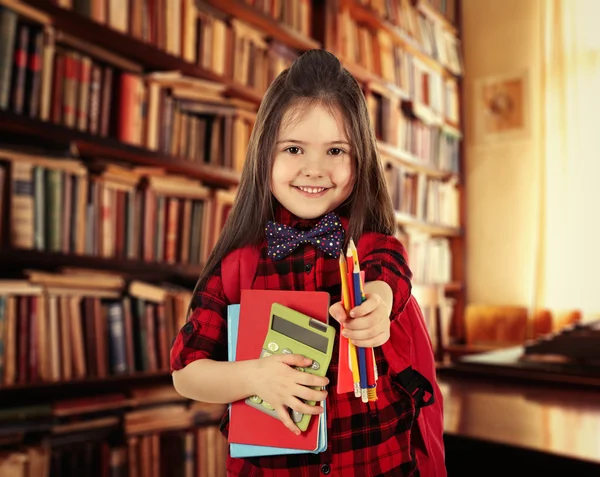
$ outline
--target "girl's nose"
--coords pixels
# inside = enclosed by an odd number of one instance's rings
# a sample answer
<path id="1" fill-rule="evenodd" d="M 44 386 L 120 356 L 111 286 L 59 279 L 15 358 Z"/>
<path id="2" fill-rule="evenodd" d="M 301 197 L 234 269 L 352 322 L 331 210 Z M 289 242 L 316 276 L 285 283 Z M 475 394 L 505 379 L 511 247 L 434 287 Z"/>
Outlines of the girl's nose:
<path id="1" fill-rule="evenodd" d="M 322 177 L 324 174 L 324 165 L 322 159 L 318 157 L 306 157 L 301 171 L 304 176 L 309 177 Z"/>

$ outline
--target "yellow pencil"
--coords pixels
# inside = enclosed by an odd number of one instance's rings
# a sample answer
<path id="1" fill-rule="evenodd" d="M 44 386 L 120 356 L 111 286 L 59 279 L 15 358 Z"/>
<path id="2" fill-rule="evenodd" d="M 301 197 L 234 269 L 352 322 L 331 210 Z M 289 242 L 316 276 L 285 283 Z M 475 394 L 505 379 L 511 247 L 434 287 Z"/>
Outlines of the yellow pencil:
<path id="1" fill-rule="evenodd" d="M 360 371 L 358 357 L 358 351 L 355 345 L 348 339 L 349 353 L 351 364 L 351 368 L 353 376 L 355 397 L 361 397 L 360 376 Z M 346 253 L 346 263 L 347 281 L 349 293 L 350 295 L 350 288 L 353 285 L 348 281 L 350 278 L 349 264 L 353 263 L 353 258 L 350 245 L 353 243 L 351 238 Z M 354 307 L 353 299 L 350 299 L 350 310 Z"/>
<path id="2" fill-rule="evenodd" d="M 341 276 L 341 284 L 344 307 L 348 315 L 352 307 L 350 296 L 350 291 L 348 283 L 346 260 L 344 255 L 341 252 L 339 261 Z M 355 396 L 360 397 L 360 379 L 356 349 L 352 342 L 348 339 L 348 348 L 350 364 L 350 368 L 352 372 L 353 378 Z"/>
<path id="3" fill-rule="evenodd" d="M 377 396 L 376 383 L 378 379 L 378 374 L 374 351 L 372 347 L 370 350 L 365 350 L 366 353 L 369 353 L 369 357 L 367 359 L 367 367 L 370 362 L 373 373 L 373 385 L 368 387 L 366 390 L 367 396 L 368 401 L 377 401 Z M 356 247 L 352 239 L 350 239 L 349 244 L 349 249 L 351 253 L 354 264 L 354 268 L 360 270 L 360 267 L 358 257 L 358 252 Z M 365 298 L 364 289 L 364 284 L 361 278 L 360 283 L 360 292 L 364 301 Z"/>

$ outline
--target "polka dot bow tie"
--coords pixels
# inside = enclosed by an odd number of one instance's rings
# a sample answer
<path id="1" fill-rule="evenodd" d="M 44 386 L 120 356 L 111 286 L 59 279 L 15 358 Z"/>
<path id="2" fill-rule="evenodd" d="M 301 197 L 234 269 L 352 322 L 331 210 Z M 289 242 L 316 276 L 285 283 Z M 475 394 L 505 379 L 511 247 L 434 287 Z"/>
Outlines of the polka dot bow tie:
<path id="1" fill-rule="evenodd" d="M 280 260 L 289 254 L 300 245 L 304 243 L 310 243 L 332 256 L 337 258 L 344 238 L 344 230 L 341 222 L 338 216 L 334 213 L 330 213 L 325 216 L 311 229 L 307 231 L 300 231 L 292 227 L 272 221 L 268 222 L 266 229 L 269 256 L 274 260 Z"/>

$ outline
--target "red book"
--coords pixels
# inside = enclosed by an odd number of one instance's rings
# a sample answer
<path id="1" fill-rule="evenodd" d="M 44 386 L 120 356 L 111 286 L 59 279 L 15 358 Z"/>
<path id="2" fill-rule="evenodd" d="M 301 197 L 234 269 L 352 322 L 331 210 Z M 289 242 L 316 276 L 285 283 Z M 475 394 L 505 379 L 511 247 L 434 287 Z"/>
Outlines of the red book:
<path id="1" fill-rule="evenodd" d="M 236 361 L 259 358 L 269 328 L 271 307 L 275 302 L 328 324 L 330 300 L 329 293 L 316 291 L 242 290 L 241 294 Z M 313 416 L 306 431 L 297 436 L 287 429 L 281 421 L 252 407 L 241 400 L 231 404 L 229 439 L 230 443 L 248 444 L 304 450 L 315 450 L 318 444 L 318 415 Z"/>

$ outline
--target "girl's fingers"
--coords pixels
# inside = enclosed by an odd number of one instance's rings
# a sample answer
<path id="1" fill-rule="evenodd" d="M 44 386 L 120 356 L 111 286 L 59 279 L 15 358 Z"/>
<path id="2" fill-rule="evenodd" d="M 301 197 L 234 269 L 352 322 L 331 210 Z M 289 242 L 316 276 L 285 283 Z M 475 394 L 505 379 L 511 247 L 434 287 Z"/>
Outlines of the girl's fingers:
<path id="1" fill-rule="evenodd" d="M 376 318 L 371 314 L 364 316 L 355 319 L 351 319 L 345 323 L 345 328 L 349 330 L 363 330 L 373 328 Z"/>
<path id="2" fill-rule="evenodd" d="M 293 396 L 309 401 L 320 401 L 324 400 L 327 396 L 327 391 L 321 390 L 316 390 L 306 386 L 301 385 L 297 385 L 297 386 L 294 390 Z"/>
<path id="3" fill-rule="evenodd" d="M 366 300 L 360 305 L 350 310 L 350 317 L 353 318 L 363 317 L 368 314 L 374 311 L 381 303 L 381 299 L 379 295 L 367 293 L 365 296 Z"/>
<path id="4" fill-rule="evenodd" d="M 346 322 L 347 318 L 346 312 L 341 302 L 337 302 L 329 308 L 329 312 L 332 317 L 337 321 L 340 323 Z"/>
<path id="5" fill-rule="evenodd" d="M 371 348 L 380 346 L 387 342 L 389 338 L 389 332 L 382 332 L 371 338 L 362 340 L 351 340 L 353 344 L 357 347 Z"/>
<path id="6" fill-rule="evenodd" d="M 316 376 L 312 374 L 304 372 L 298 372 L 295 378 L 296 383 L 300 385 L 306 386 L 317 387 L 326 387 L 329 383 L 329 379 L 326 377 Z"/>
<path id="7" fill-rule="evenodd" d="M 347 328 L 342 331 L 343 335 L 352 341 L 357 341 L 366 340 L 370 339 L 380 333 L 371 327 L 364 329 L 349 329 Z"/>
<path id="8" fill-rule="evenodd" d="M 317 399 L 317 405 L 310 405 L 297 398 L 293 397 L 289 401 L 288 405 L 290 409 L 294 410 L 302 414 L 306 414 L 315 415 L 321 414 L 324 410 Z"/>
<path id="9" fill-rule="evenodd" d="M 290 415 L 288 408 L 282 405 L 277 407 L 276 411 L 280 419 L 286 427 L 296 435 L 300 435 L 300 430 L 293 421 Z"/>

